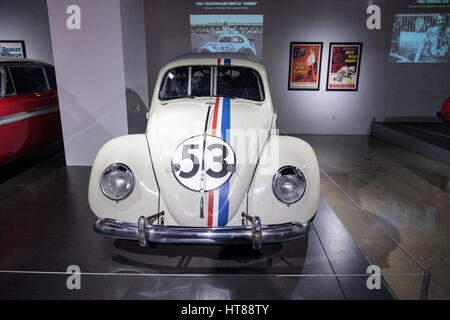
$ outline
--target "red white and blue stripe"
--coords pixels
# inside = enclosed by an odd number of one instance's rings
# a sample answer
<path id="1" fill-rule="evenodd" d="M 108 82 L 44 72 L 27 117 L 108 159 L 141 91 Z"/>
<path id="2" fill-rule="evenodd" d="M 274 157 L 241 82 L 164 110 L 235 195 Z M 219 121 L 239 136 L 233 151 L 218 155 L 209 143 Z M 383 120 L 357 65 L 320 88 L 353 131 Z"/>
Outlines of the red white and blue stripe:
<path id="1" fill-rule="evenodd" d="M 219 188 L 208 193 L 208 220 L 207 218 L 208 227 L 224 226 L 228 223 L 229 211 L 230 180 L 229 180 Z M 212 124 L 209 130 L 209 135 L 220 137 L 228 143 L 230 143 L 229 139 L 230 121 L 230 97 L 216 97 L 212 121 Z M 223 59 L 219 58 L 216 65 L 231 65 L 231 59 Z"/>
<path id="2" fill-rule="evenodd" d="M 231 59 L 228 59 L 218 58 L 217 65 L 231 65 Z"/>

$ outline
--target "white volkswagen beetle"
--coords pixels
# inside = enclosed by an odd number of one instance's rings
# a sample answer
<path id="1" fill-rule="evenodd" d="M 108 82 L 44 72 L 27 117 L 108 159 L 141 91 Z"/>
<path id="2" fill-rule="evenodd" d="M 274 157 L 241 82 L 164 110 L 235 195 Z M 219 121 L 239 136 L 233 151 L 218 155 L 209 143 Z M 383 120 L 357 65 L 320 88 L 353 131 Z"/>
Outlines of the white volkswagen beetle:
<path id="1" fill-rule="evenodd" d="M 239 54 L 200 54 L 196 53 L 179 57 L 162 68 L 158 77 L 153 95 L 145 134 L 128 135 L 113 139 L 102 147 L 94 161 L 89 184 L 89 204 L 97 219 L 93 227 L 97 232 L 120 238 L 138 240 L 142 247 L 152 243 L 231 244 L 252 244 L 256 250 L 264 243 L 276 243 L 295 239 L 306 235 L 318 207 L 320 190 L 320 178 L 318 164 L 314 151 L 309 144 L 298 138 L 277 135 L 276 114 L 273 108 L 266 71 L 262 65 Z"/>

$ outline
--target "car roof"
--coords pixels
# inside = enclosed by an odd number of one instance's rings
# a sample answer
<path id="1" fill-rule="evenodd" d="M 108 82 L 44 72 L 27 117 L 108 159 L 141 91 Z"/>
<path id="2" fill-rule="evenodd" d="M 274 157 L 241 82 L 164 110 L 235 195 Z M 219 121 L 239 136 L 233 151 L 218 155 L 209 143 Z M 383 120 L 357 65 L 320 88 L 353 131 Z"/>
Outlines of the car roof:
<path id="1" fill-rule="evenodd" d="M 260 62 L 256 57 L 242 53 L 215 52 L 208 52 L 202 53 L 204 52 L 200 53 L 188 53 L 180 55 L 171 60 L 171 62 L 179 60 L 194 59 L 194 60 L 215 59 L 221 58 L 224 59 L 233 59 L 246 60 L 248 61 L 260 63 Z"/>
<path id="2" fill-rule="evenodd" d="M 229 32 L 225 33 L 223 33 L 219 36 L 244 36 L 240 33 L 236 32 Z"/>
<path id="3" fill-rule="evenodd" d="M 39 60 L 34 59 L 14 58 L 12 58 L 0 57 L 0 64 L 6 65 L 5 64 L 9 65 L 28 64 L 42 64 L 46 65 L 53 66 L 52 64 Z"/>

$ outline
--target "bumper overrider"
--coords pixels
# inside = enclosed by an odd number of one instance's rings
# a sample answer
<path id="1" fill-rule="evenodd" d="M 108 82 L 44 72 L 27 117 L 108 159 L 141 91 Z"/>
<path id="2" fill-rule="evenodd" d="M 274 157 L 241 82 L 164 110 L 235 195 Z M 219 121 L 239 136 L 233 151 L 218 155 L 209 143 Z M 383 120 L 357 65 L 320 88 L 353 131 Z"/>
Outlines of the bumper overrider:
<path id="1" fill-rule="evenodd" d="M 138 240 L 141 246 L 146 246 L 150 243 L 191 244 L 218 244 L 222 245 L 233 244 L 252 244 L 254 249 L 260 249 L 263 243 L 277 243 L 289 241 L 302 237 L 308 233 L 310 226 L 310 221 L 303 224 L 297 222 L 293 222 L 278 224 L 262 225 L 260 217 L 252 217 L 243 213 L 242 216 L 248 220 L 251 224 L 240 226 L 210 227 L 192 227 L 174 226 L 154 225 L 152 224 L 162 213 L 157 215 L 149 217 L 140 217 L 137 223 L 131 223 L 110 219 L 98 219 L 94 225 L 94 230 L 99 233 L 118 238 L 133 240 Z"/>

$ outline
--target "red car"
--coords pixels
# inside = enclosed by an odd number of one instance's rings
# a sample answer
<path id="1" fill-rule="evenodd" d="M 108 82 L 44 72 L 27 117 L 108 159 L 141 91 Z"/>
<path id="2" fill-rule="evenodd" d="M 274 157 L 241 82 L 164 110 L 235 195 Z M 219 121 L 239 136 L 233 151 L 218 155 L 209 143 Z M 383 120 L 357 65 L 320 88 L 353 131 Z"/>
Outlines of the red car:
<path id="1" fill-rule="evenodd" d="M 25 59 L 10 59 L 0 58 L 0 166 L 8 163 L 31 152 L 36 149 L 54 140 L 62 138 L 58 99 L 54 68 L 52 65 L 40 61 Z"/>
<path id="2" fill-rule="evenodd" d="M 449 124 L 450 124 L 450 97 L 448 97 L 444 102 L 442 106 L 441 111 L 437 113 L 437 116 L 441 118 L 442 118 L 442 120 Z"/>

